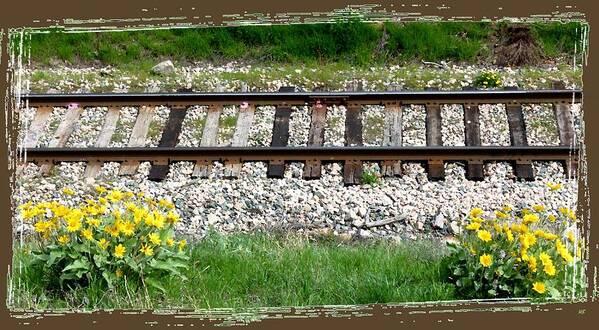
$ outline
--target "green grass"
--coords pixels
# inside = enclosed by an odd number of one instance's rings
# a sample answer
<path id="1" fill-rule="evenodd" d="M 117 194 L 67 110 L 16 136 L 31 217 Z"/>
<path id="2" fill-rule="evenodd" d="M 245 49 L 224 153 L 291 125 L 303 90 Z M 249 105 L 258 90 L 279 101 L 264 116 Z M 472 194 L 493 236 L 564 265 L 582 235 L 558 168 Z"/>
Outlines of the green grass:
<path id="1" fill-rule="evenodd" d="M 12 308 L 41 309 L 75 308 L 96 309 L 125 308 L 252 308 L 257 307 L 335 305 L 448 300 L 455 299 L 452 286 L 441 279 L 441 262 L 444 250 L 439 243 L 427 241 L 400 243 L 378 240 L 344 242 L 333 236 L 322 236 L 316 239 L 309 239 L 291 235 L 257 233 L 226 236 L 211 233 L 208 237 L 192 245 L 190 267 L 186 275 L 189 279 L 186 283 L 176 279 L 164 279 L 163 283 L 168 293 L 164 295 L 149 289 L 147 297 L 143 289 L 121 286 L 114 291 L 104 291 L 98 283 L 91 283 L 90 287 L 77 289 L 60 294 L 43 292 L 38 286 L 40 275 L 31 273 L 27 268 L 18 271 L 19 262 L 27 256 L 21 251 L 15 254 L 12 273 L 13 301 Z"/>
<path id="2" fill-rule="evenodd" d="M 365 171 L 364 170 L 361 176 L 361 180 L 363 184 L 369 184 L 373 186 L 378 185 L 380 180 L 378 176 L 377 176 L 375 172 Z"/>
<path id="3" fill-rule="evenodd" d="M 159 60 L 171 59 L 179 63 L 202 61 L 220 62 L 238 60 L 264 64 L 269 63 L 342 63 L 355 66 L 410 62 L 416 60 L 437 61 L 444 60 L 474 63 L 487 58 L 499 24 L 480 22 L 422 22 L 373 24 L 352 21 L 338 24 L 307 24 L 229 27 L 148 30 L 143 31 L 63 33 L 58 28 L 46 33 L 31 33 L 31 41 L 26 37 L 25 46 L 31 48 L 31 60 L 35 65 L 48 66 L 57 60 L 72 64 L 92 64 L 97 63 L 125 68 L 135 68 L 146 71 Z M 534 34 L 548 57 L 573 54 L 575 44 L 580 42 L 580 23 L 573 22 L 568 24 L 554 23 L 532 23 Z"/>

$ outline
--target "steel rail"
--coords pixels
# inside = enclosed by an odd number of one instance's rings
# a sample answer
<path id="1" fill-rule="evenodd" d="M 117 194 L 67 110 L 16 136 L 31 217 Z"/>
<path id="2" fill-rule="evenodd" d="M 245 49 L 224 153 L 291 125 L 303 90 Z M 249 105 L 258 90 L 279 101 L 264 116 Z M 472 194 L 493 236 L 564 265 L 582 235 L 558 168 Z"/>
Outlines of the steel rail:
<path id="1" fill-rule="evenodd" d="M 318 100 L 326 104 L 333 104 L 382 105 L 390 103 L 417 104 L 444 104 L 456 103 L 473 104 L 496 103 L 516 104 L 527 103 L 557 103 L 580 102 L 582 95 L 582 90 L 578 89 L 568 90 L 509 90 L 469 90 L 447 91 L 398 91 L 334 92 L 255 92 L 243 93 L 227 92 L 223 93 L 218 92 L 136 93 L 111 93 L 95 94 L 91 93 L 69 94 L 21 94 L 21 101 L 30 106 L 67 106 L 73 103 L 83 106 L 117 106 L 162 105 L 169 106 L 223 104 L 236 104 L 242 102 L 247 102 L 257 105 L 309 105 L 314 103 Z"/>
<path id="2" fill-rule="evenodd" d="M 468 162 L 513 161 L 520 163 L 527 163 L 533 161 L 568 161 L 577 159 L 578 149 L 564 146 L 522 147 L 474 146 L 464 147 L 437 147 L 433 146 L 421 147 L 416 147 L 158 147 L 136 148 L 131 147 L 117 148 L 37 148 L 23 149 L 25 161 L 40 163 L 79 162 L 137 162 L 148 161 L 158 164 L 168 164 L 181 161 L 223 161 L 256 162 L 266 161 L 281 162 L 297 162 L 316 161 L 327 162 L 350 161 L 378 161 L 397 160 L 417 162 L 438 161 L 463 161 Z"/>

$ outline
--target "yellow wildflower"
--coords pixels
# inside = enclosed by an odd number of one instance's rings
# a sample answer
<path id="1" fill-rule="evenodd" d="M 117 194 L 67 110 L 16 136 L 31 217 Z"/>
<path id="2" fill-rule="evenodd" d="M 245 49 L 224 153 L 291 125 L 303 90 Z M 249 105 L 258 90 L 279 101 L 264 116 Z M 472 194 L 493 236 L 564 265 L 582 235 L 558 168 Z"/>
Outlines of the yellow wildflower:
<path id="1" fill-rule="evenodd" d="M 92 226 L 96 228 L 98 228 L 100 224 L 100 220 L 96 218 L 91 218 L 87 217 L 85 222 L 86 222 L 87 225 Z"/>
<path id="2" fill-rule="evenodd" d="M 506 232 L 506 235 L 509 242 L 513 242 L 514 241 L 514 237 L 512 231 L 508 229 Z"/>
<path id="3" fill-rule="evenodd" d="M 544 235 L 544 238 L 548 240 L 555 240 L 557 237 L 558 236 L 552 233 L 547 233 L 547 231 Z"/>
<path id="4" fill-rule="evenodd" d="M 536 282 L 534 283 L 533 284 L 533 290 L 540 294 L 541 294 L 545 293 L 546 289 L 545 284 L 542 282 Z"/>
<path id="5" fill-rule="evenodd" d="M 19 211 L 20 210 L 23 210 L 32 208 L 33 203 L 30 201 L 27 202 L 22 204 L 18 206 Z"/>
<path id="6" fill-rule="evenodd" d="M 115 274 L 117 278 L 119 278 L 123 276 L 123 272 L 120 268 L 116 270 Z"/>
<path id="7" fill-rule="evenodd" d="M 541 212 L 545 210 L 545 206 L 538 204 L 537 205 L 533 205 L 532 208 L 537 212 Z"/>
<path id="8" fill-rule="evenodd" d="M 123 197 L 123 193 L 120 190 L 116 189 L 111 191 L 110 191 L 107 196 L 108 199 L 112 202 L 116 202 L 120 201 Z"/>
<path id="9" fill-rule="evenodd" d="M 133 192 L 129 191 L 128 191 L 124 193 L 124 198 L 126 199 L 130 199 L 134 197 L 135 196 Z"/>
<path id="10" fill-rule="evenodd" d="M 144 253 L 146 256 L 150 256 L 153 255 L 153 248 L 150 246 L 146 245 L 142 245 L 140 249 L 140 252 Z"/>
<path id="11" fill-rule="evenodd" d="M 558 190 L 562 188 L 562 184 L 560 183 L 556 183 L 548 182 L 547 185 L 550 189 L 551 191 L 555 191 Z"/>
<path id="12" fill-rule="evenodd" d="M 72 232 L 79 230 L 82 224 L 81 222 L 81 218 L 75 217 L 70 217 L 68 218 L 67 219 L 67 228 L 66 226 L 67 231 Z"/>
<path id="13" fill-rule="evenodd" d="M 98 200 L 100 204 L 107 204 L 108 202 L 106 198 L 102 197 L 101 196 Z"/>
<path id="14" fill-rule="evenodd" d="M 166 216 L 167 223 L 168 222 L 173 224 L 176 223 L 180 220 L 180 216 L 176 213 L 172 212 L 174 211 L 169 211 Z"/>
<path id="15" fill-rule="evenodd" d="M 62 235 L 58 237 L 58 241 L 60 245 L 64 245 L 68 243 L 70 241 L 70 237 L 67 235 Z"/>
<path id="16" fill-rule="evenodd" d="M 109 245 L 109 243 L 105 238 L 101 238 L 98 242 L 99 245 L 102 250 L 106 250 Z"/>
<path id="17" fill-rule="evenodd" d="M 558 252 L 563 259 L 568 263 L 569 263 L 574 260 L 572 256 L 567 249 L 567 248 L 564 247 L 564 248 L 558 250 Z"/>
<path id="18" fill-rule="evenodd" d="M 536 242 L 536 238 L 535 235 L 529 233 L 523 234 L 525 235 L 520 236 L 520 242 L 523 247 L 524 248 L 528 249 L 529 247 L 534 246 Z"/>
<path id="19" fill-rule="evenodd" d="M 522 224 L 513 224 L 511 227 L 512 231 L 523 234 L 528 232 L 528 228 L 526 225 Z"/>
<path id="20" fill-rule="evenodd" d="M 543 269 L 545 273 L 549 276 L 554 276 L 556 272 L 556 269 L 552 262 L 549 264 L 545 265 Z"/>
<path id="21" fill-rule="evenodd" d="M 147 214 L 148 216 L 148 211 L 144 208 L 137 208 L 133 211 L 134 215 L 134 222 L 135 224 L 139 224 L 144 217 L 146 217 Z"/>
<path id="22" fill-rule="evenodd" d="M 138 208 L 137 207 L 134 203 L 130 202 L 128 202 L 124 204 L 126 210 L 132 212 L 136 212 L 134 211 Z"/>
<path id="23" fill-rule="evenodd" d="M 523 220 L 523 224 L 526 224 L 535 223 L 539 221 L 539 218 L 537 214 L 529 214 L 531 213 L 524 215 L 522 219 Z"/>
<path id="24" fill-rule="evenodd" d="M 506 204 L 506 205 L 503 206 L 502 211 L 507 213 L 508 212 L 512 211 L 512 207 L 511 206 Z"/>
<path id="25" fill-rule="evenodd" d="M 120 232 L 119 228 L 115 225 L 111 226 L 106 226 L 104 230 L 105 232 L 109 234 L 113 237 L 115 237 L 119 236 Z"/>
<path id="26" fill-rule="evenodd" d="M 546 252 L 542 252 L 539 254 L 539 258 L 543 264 L 544 265 L 551 263 L 552 263 L 551 258 Z"/>
<path id="27" fill-rule="evenodd" d="M 171 236 L 171 238 L 168 238 L 166 241 L 167 246 L 172 247 L 174 244 L 174 240 Z"/>
<path id="28" fill-rule="evenodd" d="M 41 233 L 43 233 L 50 229 L 51 223 L 48 221 L 39 221 L 35 223 L 34 227 L 36 232 Z"/>
<path id="29" fill-rule="evenodd" d="M 484 267 L 488 267 L 491 266 L 492 262 L 492 258 L 491 256 L 487 254 L 483 254 L 479 259 L 480 264 Z"/>
<path id="30" fill-rule="evenodd" d="M 82 236 L 88 240 L 93 240 L 93 236 L 92 231 L 88 228 L 81 231 Z"/>
<path id="31" fill-rule="evenodd" d="M 148 236 L 149 240 L 154 244 L 156 245 L 160 245 L 161 244 L 161 240 L 158 234 L 156 233 L 150 233 Z"/>
<path id="32" fill-rule="evenodd" d="M 479 239 L 485 242 L 487 242 L 491 241 L 492 237 L 491 233 L 489 231 L 485 230 L 479 230 L 477 235 Z"/>
<path id="33" fill-rule="evenodd" d="M 71 210 L 67 207 L 64 205 L 55 204 L 50 207 L 50 208 L 56 217 L 63 217 L 67 215 Z"/>
<path id="34" fill-rule="evenodd" d="M 572 231 L 568 231 L 567 235 L 567 239 L 571 242 L 574 242 L 575 241 L 575 237 L 573 232 Z"/>
<path id="35" fill-rule="evenodd" d="M 156 211 L 152 212 L 154 213 L 153 221 L 150 225 L 160 229 L 164 228 L 165 217 L 164 216 L 162 213 Z"/>
<path id="36" fill-rule="evenodd" d="M 501 211 L 495 211 L 495 214 L 497 218 L 502 219 L 507 218 L 507 214 Z"/>
<path id="37" fill-rule="evenodd" d="M 536 272 L 537 268 L 537 261 L 536 257 L 532 256 L 529 256 L 527 260 L 528 262 L 528 266 L 532 272 Z"/>
<path id="38" fill-rule="evenodd" d="M 131 236 L 134 234 L 135 226 L 131 221 L 127 221 L 123 223 L 121 228 L 120 229 L 121 232 L 127 236 Z"/>
<path id="39" fill-rule="evenodd" d="M 126 251 L 126 248 L 121 244 L 120 244 L 116 246 L 114 252 L 114 256 L 117 258 L 122 258 L 124 255 Z"/>
<path id="40" fill-rule="evenodd" d="M 496 223 L 493 224 L 494 229 L 497 233 L 501 233 L 502 231 L 502 227 Z"/>
<path id="41" fill-rule="evenodd" d="M 539 229 L 534 231 L 534 235 L 537 237 L 543 237 L 544 239 L 545 235 L 545 232 L 543 230 Z"/>
<path id="42" fill-rule="evenodd" d="M 472 217 L 471 220 L 472 222 L 477 223 L 483 223 L 484 221 L 485 220 L 479 217 Z"/>
<path id="43" fill-rule="evenodd" d="M 556 216 L 552 214 L 549 214 L 551 215 L 547 215 L 549 216 L 547 217 L 550 222 L 555 222 L 556 220 Z"/>
<path id="44" fill-rule="evenodd" d="M 179 252 L 180 251 L 182 251 L 186 245 L 187 243 L 185 239 L 184 239 L 180 241 L 178 245 Z"/>
<path id="45" fill-rule="evenodd" d="M 170 209 L 174 208 L 174 204 L 171 202 L 165 199 L 160 199 L 159 201 L 159 205 L 166 208 Z"/>
<path id="46" fill-rule="evenodd" d="M 99 192 L 97 193 L 102 194 L 106 192 L 108 190 L 105 187 L 101 186 L 96 186 L 95 188 L 96 192 Z"/>
<path id="47" fill-rule="evenodd" d="M 70 195 L 71 196 L 75 194 L 75 193 L 76 192 L 71 189 L 67 187 L 66 187 L 64 188 L 63 188 L 62 192 L 67 195 Z"/>
<path id="48" fill-rule="evenodd" d="M 479 217 L 483 214 L 483 210 L 480 208 L 473 208 L 470 212 L 470 217 L 474 218 L 478 218 Z"/>
<path id="49" fill-rule="evenodd" d="M 468 230 L 475 230 L 475 231 L 479 229 L 480 229 L 480 223 L 472 222 L 474 223 L 471 223 L 465 227 Z"/>
<path id="50" fill-rule="evenodd" d="M 572 210 L 566 207 L 560 207 L 559 210 L 559 212 L 566 216 L 571 220 L 575 220 L 576 218 L 575 212 Z"/>

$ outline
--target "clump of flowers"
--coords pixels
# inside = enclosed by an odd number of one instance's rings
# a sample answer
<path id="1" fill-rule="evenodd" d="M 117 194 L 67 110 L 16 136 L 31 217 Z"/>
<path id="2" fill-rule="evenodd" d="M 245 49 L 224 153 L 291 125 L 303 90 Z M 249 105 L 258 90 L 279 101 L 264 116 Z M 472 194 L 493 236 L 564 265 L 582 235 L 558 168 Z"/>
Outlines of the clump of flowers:
<path id="1" fill-rule="evenodd" d="M 157 200 L 145 197 L 143 193 L 124 192 L 119 190 L 110 190 L 97 185 L 95 194 L 89 196 L 85 202 L 75 207 L 70 207 L 58 201 L 48 201 L 35 204 L 29 202 L 19 206 L 22 218 L 33 225 L 35 233 L 31 243 L 31 255 L 29 267 L 41 267 L 49 280 L 45 287 L 52 288 L 58 283 L 62 288 L 65 284 L 85 286 L 93 280 L 98 280 L 110 287 L 121 281 L 153 286 L 163 291 L 159 279 L 169 275 L 185 279 L 181 271 L 187 268 L 186 240 L 175 238 L 174 226 L 180 219 L 173 203 L 165 199 Z M 76 193 L 68 188 L 63 191 L 67 196 Z"/>
<path id="2" fill-rule="evenodd" d="M 502 85 L 502 81 L 498 73 L 494 72 L 484 72 L 475 77 L 474 81 L 474 85 L 475 87 L 484 88 L 492 88 L 499 87 Z"/>
<path id="3" fill-rule="evenodd" d="M 536 299 L 553 298 L 557 299 L 576 298 L 583 294 L 586 283 L 582 258 L 584 243 L 578 232 L 576 215 L 574 211 L 564 206 L 552 211 L 544 205 L 537 204 L 517 210 L 507 205 L 487 216 L 481 208 L 475 208 L 470 211 L 462 233 L 456 242 L 448 243 L 451 252 L 446 260 L 448 277 L 456 286 L 459 294 L 465 298 L 489 298 L 532 297 Z M 549 190 L 554 192 L 560 189 L 562 185 L 549 183 Z"/>

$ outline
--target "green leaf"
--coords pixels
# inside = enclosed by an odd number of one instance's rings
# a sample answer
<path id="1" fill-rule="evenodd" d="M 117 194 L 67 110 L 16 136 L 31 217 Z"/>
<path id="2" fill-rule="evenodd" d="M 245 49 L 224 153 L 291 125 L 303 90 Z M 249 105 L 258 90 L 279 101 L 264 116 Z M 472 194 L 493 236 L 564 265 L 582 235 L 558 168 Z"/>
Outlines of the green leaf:
<path id="1" fill-rule="evenodd" d="M 504 291 L 510 292 L 511 290 L 510 286 L 509 286 L 505 284 L 500 284 L 499 286 L 499 290 L 500 289 Z"/>
<path id="2" fill-rule="evenodd" d="M 107 263 L 107 260 L 106 256 L 99 254 L 95 254 L 93 257 L 93 259 L 95 263 L 98 268 L 103 268 L 106 263 Z"/>
<path id="3" fill-rule="evenodd" d="M 180 267 L 180 263 L 179 263 L 172 261 L 161 261 L 153 259 L 149 264 L 149 266 L 155 269 L 168 271 L 174 274 L 179 275 L 181 274 L 177 268 L 178 267 Z"/>
<path id="4" fill-rule="evenodd" d="M 561 296 L 561 292 L 554 287 L 550 286 L 547 287 L 548 294 L 549 292 L 550 297 L 555 298 L 560 298 Z"/>
<path id="5" fill-rule="evenodd" d="M 59 281 L 61 287 L 62 287 L 65 280 L 71 280 L 76 278 L 74 273 L 64 273 L 60 276 Z"/>
<path id="6" fill-rule="evenodd" d="M 113 281 L 114 275 L 113 275 L 106 270 L 102 272 L 102 275 L 104 279 L 105 279 L 110 289 L 113 289 L 114 287 L 112 283 L 113 283 Z"/>
<path id="7" fill-rule="evenodd" d="M 47 263 L 48 268 L 49 267 L 53 266 L 56 262 L 61 260 L 64 256 L 62 252 L 62 251 L 51 250 L 49 255 Z"/>
<path id="8" fill-rule="evenodd" d="M 65 272 L 72 269 L 79 269 L 88 270 L 89 268 L 89 262 L 88 264 L 87 260 L 81 259 L 76 259 L 75 261 L 68 265 L 63 269 L 63 272 Z"/>
<path id="9" fill-rule="evenodd" d="M 159 281 L 153 278 L 152 278 L 149 277 L 144 279 L 145 283 L 146 283 L 151 286 L 158 289 L 163 293 L 166 293 L 166 290 Z"/>

